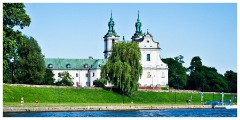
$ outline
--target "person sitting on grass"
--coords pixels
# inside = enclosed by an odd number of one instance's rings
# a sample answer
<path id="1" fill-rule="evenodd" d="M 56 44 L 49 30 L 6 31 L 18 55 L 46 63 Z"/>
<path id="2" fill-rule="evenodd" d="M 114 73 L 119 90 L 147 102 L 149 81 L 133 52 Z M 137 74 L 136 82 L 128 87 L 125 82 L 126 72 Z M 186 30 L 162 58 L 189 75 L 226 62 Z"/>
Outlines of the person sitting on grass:
<path id="1" fill-rule="evenodd" d="M 40 102 L 37 100 L 34 101 L 36 105 L 37 104 Z"/>
<path id="2" fill-rule="evenodd" d="M 24 103 L 24 99 L 25 98 L 21 97 L 21 105 L 25 104 Z"/>
<path id="3" fill-rule="evenodd" d="M 189 100 L 188 98 L 186 101 L 187 104 L 190 104 L 191 102 L 190 98 Z"/>

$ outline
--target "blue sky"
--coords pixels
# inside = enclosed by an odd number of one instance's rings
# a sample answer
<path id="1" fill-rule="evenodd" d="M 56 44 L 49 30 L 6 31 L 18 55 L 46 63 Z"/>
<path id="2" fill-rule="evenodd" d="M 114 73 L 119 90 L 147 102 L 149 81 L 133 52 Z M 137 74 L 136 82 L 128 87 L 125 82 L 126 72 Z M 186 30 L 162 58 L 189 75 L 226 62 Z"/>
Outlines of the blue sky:
<path id="1" fill-rule="evenodd" d="M 51 4 L 47 3 L 31 3 L 29 4 L 25 4 L 27 13 L 31 18 L 31 25 L 20 31 L 29 36 L 33 36 L 38 42 L 46 58 L 87 58 L 91 56 L 94 58 L 104 58 L 103 49 L 104 51 L 104 43 L 103 36 L 107 33 L 111 10 L 113 14 L 113 19 L 115 22 L 115 30 L 121 37 L 124 36 L 128 41 L 132 37 L 135 31 L 135 23 L 137 19 L 137 11 L 140 10 L 140 19 L 142 23 L 142 28 L 143 32 L 149 31 L 153 36 L 153 39 L 159 43 L 161 50 L 161 58 L 175 57 L 179 55 L 184 55 L 184 66 L 188 67 L 192 58 L 195 56 L 200 56 L 204 65 L 211 67 L 215 67 L 219 73 L 224 74 L 226 70 L 230 70 L 237 71 L 237 4 L 230 4 L 232 3 L 223 4 L 219 3 L 215 4 L 209 3 L 210 4 L 196 3 L 187 4 L 183 3 L 179 4 L 166 4 L 160 3 L 154 4 L 138 3 L 104 4 L 106 3 L 94 4 L 72 3 L 55 3 Z"/>

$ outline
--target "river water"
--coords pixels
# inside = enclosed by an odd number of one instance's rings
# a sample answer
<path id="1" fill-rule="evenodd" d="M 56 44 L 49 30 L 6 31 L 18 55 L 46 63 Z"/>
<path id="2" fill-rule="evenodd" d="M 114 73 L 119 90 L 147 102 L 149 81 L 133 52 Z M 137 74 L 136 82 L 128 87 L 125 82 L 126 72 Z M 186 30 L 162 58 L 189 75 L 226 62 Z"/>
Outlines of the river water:
<path id="1" fill-rule="evenodd" d="M 179 109 L 175 110 L 146 110 L 126 111 L 90 111 L 70 112 L 33 112 L 15 113 L 3 113 L 3 116 L 6 117 L 237 117 L 237 109 Z"/>

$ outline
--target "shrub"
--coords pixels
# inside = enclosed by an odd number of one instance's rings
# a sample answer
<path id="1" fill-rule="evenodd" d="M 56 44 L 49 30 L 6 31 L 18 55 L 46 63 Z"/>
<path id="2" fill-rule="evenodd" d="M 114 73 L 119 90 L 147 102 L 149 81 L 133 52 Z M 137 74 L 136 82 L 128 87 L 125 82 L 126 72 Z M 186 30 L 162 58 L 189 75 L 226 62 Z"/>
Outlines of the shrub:
<path id="1" fill-rule="evenodd" d="M 102 79 L 98 80 L 99 79 L 93 81 L 93 85 L 95 85 L 95 87 L 103 87 L 107 84 L 107 80 L 106 79 Z"/>

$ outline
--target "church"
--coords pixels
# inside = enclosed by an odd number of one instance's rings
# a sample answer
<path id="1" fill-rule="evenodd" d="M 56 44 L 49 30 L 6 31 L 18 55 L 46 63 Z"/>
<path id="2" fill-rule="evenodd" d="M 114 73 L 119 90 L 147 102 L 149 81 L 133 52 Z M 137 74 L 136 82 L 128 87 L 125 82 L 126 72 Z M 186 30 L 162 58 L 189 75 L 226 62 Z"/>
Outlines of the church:
<path id="1" fill-rule="evenodd" d="M 100 79 L 101 70 L 101 66 L 105 64 L 108 58 L 111 54 L 111 51 L 113 43 L 120 41 L 117 33 L 114 28 L 115 24 L 112 17 L 112 12 L 111 15 L 110 20 L 108 23 L 109 30 L 104 37 L 104 59 L 93 59 L 93 57 L 89 57 L 88 59 L 76 59 L 54 58 L 45 58 L 45 66 L 53 71 L 54 75 L 55 82 L 62 80 L 58 77 L 58 73 L 68 71 L 73 78 L 74 86 L 89 87 L 93 87 L 93 81 Z M 160 56 L 160 52 L 161 48 L 159 47 L 159 43 L 154 41 L 152 36 L 147 30 L 146 34 L 142 32 L 141 28 L 142 24 L 140 20 L 139 13 L 138 11 L 137 23 L 136 21 L 135 26 L 136 30 L 131 39 L 138 43 L 141 53 L 141 59 L 140 61 L 143 67 L 143 71 L 142 75 L 139 79 L 139 87 L 153 87 L 168 86 L 168 68 L 167 64 L 163 63 Z"/>

